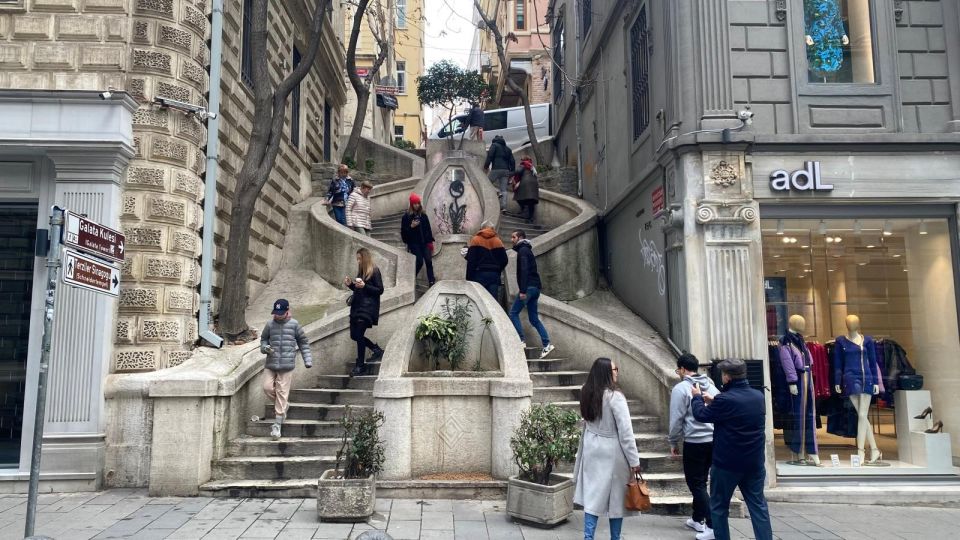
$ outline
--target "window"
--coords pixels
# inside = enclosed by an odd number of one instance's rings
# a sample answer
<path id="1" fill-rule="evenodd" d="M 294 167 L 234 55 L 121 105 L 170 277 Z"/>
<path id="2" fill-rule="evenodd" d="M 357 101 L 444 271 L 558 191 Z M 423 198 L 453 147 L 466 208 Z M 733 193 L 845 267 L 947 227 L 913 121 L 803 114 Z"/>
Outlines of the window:
<path id="1" fill-rule="evenodd" d="M 407 4 L 406 0 L 396 0 L 396 27 L 399 29 L 405 29 L 407 25 L 406 22 L 406 16 Z"/>
<path id="2" fill-rule="evenodd" d="M 396 73 L 397 83 L 397 90 L 399 94 L 406 94 L 407 89 L 406 86 L 406 78 L 405 61 L 397 61 Z"/>
<path id="3" fill-rule="evenodd" d="M 643 6 L 630 31 L 631 47 L 632 81 L 633 139 L 635 142 L 648 127 L 650 119 L 649 106 L 649 35 L 647 28 L 646 6 Z"/>
<path id="4" fill-rule="evenodd" d="M 812 83 L 875 83 L 873 32 L 869 0 L 804 0 L 804 35 L 808 68 L 808 81 Z"/>
<path id="5" fill-rule="evenodd" d="M 291 145 L 295 148 L 300 148 L 300 127 L 301 105 L 301 97 L 300 86 L 299 82 L 292 92 L 291 101 Z M 295 45 L 292 52 L 292 64 L 295 71 L 301 62 L 302 57 L 300 52 Z"/>
<path id="6" fill-rule="evenodd" d="M 557 18 L 554 28 L 553 41 L 554 46 L 553 51 L 553 92 L 554 102 L 559 102 L 563 95 L 564 87 L 564 83 L 563 72 L 560 70 L 563 65 L 563 58 L 565 42 L 564 35 L 564 22 L 562 18 Z"/>
<path id="7" fill-rule="evenodd" d="M 242 23 L 241 50 L 241 78 L 243 82 L 252 88 L 253 84 L 252 78 L 253 64 L 252 52 L 250 43 L 252 30 L 252 14 L 253 4 L 252 0 L 244 0 L 243 4 Z"/>
<path id="8" fill-rule="evenodd" d="M 592 22 L 592 0 L 580 0 L 581 12 L 581 19 L 583 31 L 582 34 L 585 35 L 589 32 Z"/>
<path id="9" fill-rule="evenodd" d="M 394 141 L 400 141 L 404 140 L 404 125 L 394 125 Z"/>
<path id="10" fill-rule="evenodd" d="M 515 30 L 526 30 L 525 19 L 525 0 L 516 0 L 515 5 Z"/>
<path id="11" fill-rule="evenodd" d="M 507 125 L 507 111 L 501 111 L 497 112 L 486 112 L 484 120 L 485 130 L 489 131 L 506 129 Z"/>

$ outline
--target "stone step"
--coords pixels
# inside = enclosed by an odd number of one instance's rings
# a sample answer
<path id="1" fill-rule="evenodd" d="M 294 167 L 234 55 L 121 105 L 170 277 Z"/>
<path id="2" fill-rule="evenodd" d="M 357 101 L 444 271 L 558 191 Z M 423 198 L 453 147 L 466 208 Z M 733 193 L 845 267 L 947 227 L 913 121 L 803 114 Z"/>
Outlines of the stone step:
<path id="1" fill-rule="evenodd" d="M 293 402 L 311 404 L 335 404 L 358 405 L 372 405 L 373 401 L 372 390 L 312 388 L 314 389 L 296 389 L 291 391 L 290 396 L 290 401 Z"/>
<path id="2" fill-rule="evenodd" d="M 576 386 L 582 386 L 586 381 L 589 372 L 579 371 L 552 371 L 548 372 L 531 372 L 530 377 L 535 389 L 543 387 Z"/>
<path id="3" fill-rule="evenodd" d="M 377 497 L 387 499 L 406 499 L 481 500 L 503 500 L 506 496 L 506 481 L 499 480 L 477 481 L 410 480 L 377 480 Z M 284 480 L 257 480 L 253 479 L 233 480 L 215 480 L 200 486 L 199 496 L 210 497 L 253 498 L 316 498 L 317 478 L 291 478 Z"/>
<path id="4" fill-rule="evenodd" d="M 212 466 L 212 480 L 244 479 L 253 480 L 281 480 L 295 478 L 312 478 L 316 482 L 324 470 L 334 468 L 336 460 L 335 456 L 250 456 L 228 457 L 213 461 Z"/>
<path id="5" fill-rule="evenodd" d="M 682 473 L 643 473 L 643 477 L 646 481 L 651 491 L 651 497 L 674 497 L 678 496 L 682 497 L 690 495 Z M 572 477 L 572 472 L 568 473 L 557 473 L 560 475 L 568 478 Z"/>
<path id="6" fill-rule="evenodd" d="M 214 480 L 200 486 L 199 495 L 204 497 L 255 498 L 305 498 L 316 499 L 318 478 L 292 478 L 281 480 L 233 479 Z"/>
<path id="7" fill-rule="evenodd" d="M 528 366 L 528 370 L 533 376 L 533 373 L 559 371 L 563 370 L 572 364 L 571 360 L 566 358 L 557 358 L 550 357 L 543 359 L 532 359 L 528 358 L 527 362 Z"/>
<path id="8" fill-rule="evenodd" d="M 374 377 L 374 381 L 379 373 L 380 365 L 380 361 L 373 362 L 369 361 L 366 361 L 365 364 L 367 367 L 368 371 L 366 375 L 360 377 Z M 352 360 L 344 363 L 347 371 L 348 372 L 354 368 L 356 362 Z"/>
<path id="9" fill-rule="evenodd" d="M 339 437 L 343 432 L 338 420 L 310 420 L 288 419 L 283 422 L 282 431 L 283 437 L 307 437 L 332 438 Z M 269 417 L 261 420 L 248 422 L 246 431 L 251 437 L 269 437 L 274 415 L 271 409 Z"/>
<path id="10" fill-rule="evenodd" d="M 682 461 L 680 458 L 673 458 L 669 453 L 651 452 L 640 452 L 640 464 L 644 471 L 649 471 L 650 474 L 669 473 L 678 473 L 682 474 L 683 470 Z M 555 472 L 559 474 L 572 474 L 574 464 L 572 463 L 562 463 L 555 468 Z"/>
<path id="11" fill-rule="evenodd" d="M 232 440 L 227 448 L 227 457 L 251 457 L 286 456 L 290 457 L 299 456 L 335 456 L 337 451 L 341 448 L 342 440 L 337 437 L 318 438 L 314 437 L 295 437 L 285 436 L 275 441 L 269 437 L 242 437 Z"/>
<path id="12" fill-rule="evenodd" d="M 533 392 L 532 401 L 535 403 L 545 403 L 569 401 L 576 401 L 579 407 L 580 392 L 582 385 L 571 385 L 567 386 L 553 386 L 535 387 Z"/>
<path id="13" fill-rule="evenodd" d="M 317 378 L 316 388 L 321 389 L 348 389 L 372 391 L 377 378 L 375 375 L 361 376 L 353 377 L 349 375 L 322 375 Z"/>
<path id="14" fill-rule="evenodd" d="M 323 403 L 309 403 L 291 402 L 288 408 L 286 418 L 292 420 L 339 420 L 344 417 L 348 408 L 356 412 L 365 412 L 372 409 L 372 403 L 365 405 L 354 405 Z M 273 405 L 269 404 L 264 407 L 266 412 L 265 417 L 273 414 Z"/>
<path id="15" fill-rule="evenodd" d="M 512 233 L 512 230 L 521 229 L 529 235 L 538 233 L 541 234 L 548 232 L 551 228 L 545 225 L 541 224 L 535 222 L 531 224 L 526 222 L 526 220 L 522 218 L 518 218 L 501 214 L 500 224 L 498 228 L 507 230 Z"/>
<path id="16" fill-rule="evenodd" d="M 525 350 L 525 355 L 528 360 L 536 360 L 540 358 L 542 347 L 536 346 L 531 346 L 529 342 Z M 553 350 L 547 357 L 549 359 L 565 359 L 557 350 Z M 535 335 L 532 339 L 536 340 L 537 338 Z"/>

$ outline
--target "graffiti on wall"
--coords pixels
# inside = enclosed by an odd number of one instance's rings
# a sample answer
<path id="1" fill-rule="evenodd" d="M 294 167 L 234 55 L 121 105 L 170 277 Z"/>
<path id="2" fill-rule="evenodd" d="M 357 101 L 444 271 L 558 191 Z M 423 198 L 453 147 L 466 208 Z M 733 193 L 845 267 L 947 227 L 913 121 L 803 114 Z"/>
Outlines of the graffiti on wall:
<path id="1" fill-rule="evenodd" d="M 428 197 L 428 210 L 436 224 L 438 234 L 470 234 L 478 227 L 482 214 L 479 196 L 474 188 L 467 178 L 465 169 L 458 167 L 450 167 L 433 186 Z"/>
<path id="2" fill-rule="evenodd" d="M 665 296 L 666 292 L 666 277 L 664 259 L 664 254 L 659 250 L 653 241 L 643 238 L 643 230 L 639 230 L 640 251 L 641 259 L 644 269 L 655 274 L 657 281 L 657 285 L 660 296 Z"/>

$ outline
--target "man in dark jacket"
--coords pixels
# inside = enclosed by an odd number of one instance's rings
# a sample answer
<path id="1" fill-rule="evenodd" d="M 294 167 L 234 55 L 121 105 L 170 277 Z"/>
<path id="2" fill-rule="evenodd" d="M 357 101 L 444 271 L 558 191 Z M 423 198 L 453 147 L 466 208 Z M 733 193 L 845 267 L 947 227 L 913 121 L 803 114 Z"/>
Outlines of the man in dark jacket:
<path id="1" fill-rule="evenodd" d="M 750 388 L 746 379 L 746 364 L 741 360 L 732 359 L 720 362 L 719 367 L 724 385 L 721 393 L 714 398 L 704 395 L 696 384 L 692 388 L 691 408 L 696 421 L 714 424 L 713 462 L 710 475 L 710 502 L 713 529 L 697 534 L 697 540 L 729 540 L 729 504 L 735 488 L 739 487 L 749 511 L 756 540 L 773 540 L 772 531 L 767 504 L 763 492 L 765 480 L 764 456 L 765 440 L 765 409 L 764 396 L 760 391 Z"/>
<path id="2" fill-rule="evenodd" d="M 548 333 L 538 317 L 538 302 L 542 285 L 532 247 L 523 230 L 515 230 L 511 236 L 514 250 L 517 254 L 517 281 L 519 293 L 512 305 L 509 316 L 518 333 L 524 348 L 526 347 L 523 331 L 519 316 L 521 311 L 526 307 L 530 324 L 536 329 L 541 339 L 542 347 L 540 358 L 544 358 L 556 348 L 550 343 Z"/>
<path id="3" fill-rule="evenodd" d="M 472 140 L 483 142 L 483 131 L 485 128 L 485 115 L 479 103 L 473 103 L 469 112 L 468 123 L 471 129 L 468 135 Z"/>
<path id="4" fill-rule="evenodd" d="M 489 170 L 488 179 L 497 187 L 499 195 L 501 212 L 505 211 L 507 207 L 508 182 L 515 169 L 515 160 L 512 152 L 505 142 L 502 136 L 497 135 L 494 139 L 488 151 L 486 159 L 484 163 L 484 170 Z"/>
<path id="5" fill-rule="evenodd" d="M 466 280 L 479 283 L 490 292 L 495 299 L 498 297 L 501 274 L 508 264 L 507 252 L 492 223 L 485 221 L 481 224 L 481 228 L 470 241 L 466 256 L 467 265 L 466 272 Z"/>

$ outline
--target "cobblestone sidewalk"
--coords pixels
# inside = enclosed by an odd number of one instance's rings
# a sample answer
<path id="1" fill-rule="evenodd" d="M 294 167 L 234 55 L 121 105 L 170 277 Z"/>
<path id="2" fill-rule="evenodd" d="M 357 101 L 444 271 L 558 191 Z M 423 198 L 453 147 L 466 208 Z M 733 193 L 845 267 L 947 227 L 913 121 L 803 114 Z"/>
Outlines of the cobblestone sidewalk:
<path id="1" fill-rule="evenodd" d="M 302 499 L 271 500 L 258 499 L 151 498 L 142 490 L 113 490 L 101 493 L 49 494 L 40 497 L 37 533 L 61 540 L 78 540 L 110 538 L 212 540 L 255 539 L 353 539 L 370 528 L 384 529 L 396 539 L 492 540 L 578 540 L 582 538 L 582 512 L 576 512 L 566 524 L 548 530 L 516 525 L 505 515 L 503 501 L 378 500 L 376 515 L 366 524 L 322 524 L 317 521 L 315 501 Z M 955 537 L 960 508 L 910 508 L 840 505 L 771 504 L 775 537 L 785 540 L 812 539 L 930 539 Z M 642 516 L 627 519 L 624 525 L 624 539 L 693 539 L 694 533 L 683 527 L 683 517 Z M 0 539 L 22 539 L 26 497 L 19 495 L 0 496 Z M 734 538 L 752 538 L 749 520 L 732 520 Z M 602 522 L 596 538 L 609 539 L 607 525 Z"/>

